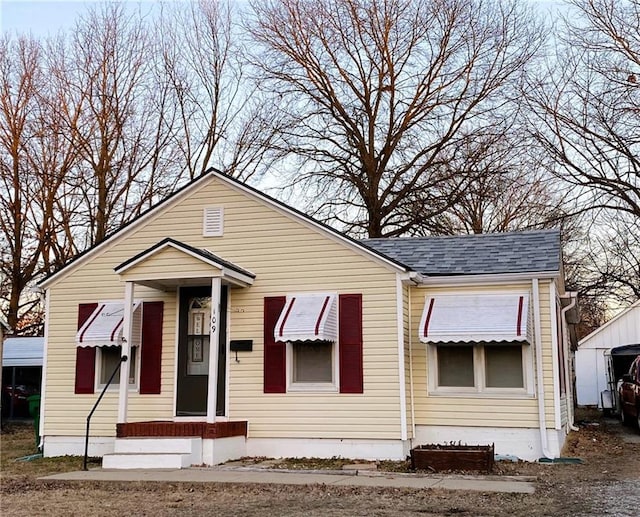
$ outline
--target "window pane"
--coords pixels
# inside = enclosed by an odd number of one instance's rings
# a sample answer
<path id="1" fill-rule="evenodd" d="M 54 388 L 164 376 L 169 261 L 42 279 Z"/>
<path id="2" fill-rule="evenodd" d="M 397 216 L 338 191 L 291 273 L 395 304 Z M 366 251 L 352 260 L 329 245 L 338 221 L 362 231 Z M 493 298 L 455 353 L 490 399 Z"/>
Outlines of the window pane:
<path id="1" fill-rule="evenodd" d="M 293 350 L 294 359 L 293 363 L 293 382 L 333 382 L 332 353 L 332 344 L 327 342 L 317 342 L 312 343 L 293 343 Z"/>
<path id="2" fill-rule="evenodd" d="M 121 346 L 115 347 L 101 347 L 100 353 L 101 355 L 100 382 L 102 384 L 106 384 L 114 370 L 120 361 L 121 355 Z M 136 357 L 137 347 L 132 347 L 130 351 L 130 369 L 129 384 L 135 384 L 136 366 Z M 120 371 L 117 372 L 112 381 L 111 385 L 116 385 L 119 383 L 120 375 Z"/>
<path id="3" fill-rule="evenodd" d="M 522 357 L 522 346 L 510 345 L 493 345 L 484 347 L 486 378 L 486 387 L 511 388 L 524 388 Z"/>
<path id="4" fill-rule="evenodd" d="M 438 374 L 438 386 L 465 387 L 471 387 L 475 386 L 474 379 L 473 346 L 437 346 L 437 352 Z"/>

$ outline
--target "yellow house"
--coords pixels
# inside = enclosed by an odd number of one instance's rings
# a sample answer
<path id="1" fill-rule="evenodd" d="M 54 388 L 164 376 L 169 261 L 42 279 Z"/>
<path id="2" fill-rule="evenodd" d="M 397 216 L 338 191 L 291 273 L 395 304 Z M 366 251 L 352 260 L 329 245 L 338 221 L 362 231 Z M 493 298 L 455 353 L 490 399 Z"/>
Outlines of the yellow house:
<path id="1" fill-rule="evenodd" d="M 92 416 L 88 445 L 91 456 L 103 456 L 105 468 L 172 467 L 218 463 L 243 456 L 403 459 L 417 444 L 460 442 L 471 444 L 495 443 L 496 453 L 527 459 L 558 456 L 572 422 L 565 313 L 576 301 L 564 292 L 559 231 L 544 231 L 457 237 L 354 240 L 236 180 L 215 171 L 203 175 L 40 283 L 47 293 L 41 429 L 44 456 L 84 453 L 86 419 L 103 391 L 104 395 Z"/>

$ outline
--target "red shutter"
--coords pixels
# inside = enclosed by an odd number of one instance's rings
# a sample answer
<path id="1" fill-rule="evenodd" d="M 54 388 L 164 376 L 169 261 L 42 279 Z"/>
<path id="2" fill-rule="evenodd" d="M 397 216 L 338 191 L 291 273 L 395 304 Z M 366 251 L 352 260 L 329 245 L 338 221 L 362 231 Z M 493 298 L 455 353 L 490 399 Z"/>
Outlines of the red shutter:
<path id="1" fill-rule="evenodd" d="M 76 349 L 75 391 L 76 394 L 93 394 L 95 382 L 95 361 L 96 351 L 94 347 L 78 347 Z M 78 311 L 78 331 L 98 306 L 97 302 L 88 304 L 79 304 Z"/>
<path id="2" fill-rule="evenodd" d="M 345 294 L 339 296 L 339 327 L 340 393 L 363 393 L 363 351 L 362 328 L 362 294 Z"/>
<path id="3" fill-rule="evenodd" d="M 264 300 L 264 393 L 286 393 L 286 344 L 283 342 L 276 342 L 274 336 L 274 332 L 277 321 L 286 303 L 286 297 L 281 296 L 277 297 L 266 297 Z"/>
<path id="4" fill-rule="evenodd" d="M 157 302 L 143 302 L 142 311 L 142 336 L 140 378 L 140 394 L 161 394 L 161 365 L 162 343 L 163 317 L 163 301 Z"/>

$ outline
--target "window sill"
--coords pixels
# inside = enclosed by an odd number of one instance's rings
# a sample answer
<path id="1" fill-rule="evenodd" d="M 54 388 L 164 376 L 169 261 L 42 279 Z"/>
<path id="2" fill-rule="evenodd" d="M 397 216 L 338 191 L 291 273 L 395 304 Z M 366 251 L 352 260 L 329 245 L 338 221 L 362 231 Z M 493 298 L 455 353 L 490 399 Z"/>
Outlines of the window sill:
<path id="1" fill-rule="evenodd" d="M 106 392 L 108 393 L 117 392 L 119 391 L 119 384 L 112 384 L 107 388 Z M 131 393 L 136 393 L 140 390 L 139 389 L 138 385 L 130 385 L 128 388 L 128 392 Z M 105 385 L 103 383 L 102 385 L 98 385 L 95 389 L 96 392 L 100 392 L 104 389 Z"/>
<path id="2" fill-rule="evenodd" d="M 433 390 L 426 393 L 430 397 L 470 398 L 491 399 L 535 399 L 535 395 L 532 393 L 528 393 L 525 391 L 513 391 L 505 390 L 504 392 L 494 391 L 465 391 L 455 390 L 449 391 Z"/>
<path id="3" fill-rule="evenodd" d="M 316 392 L 321 393 L 337 393 L 338 389 L 336 385 L 332 384 L 316 383 L 295 383 L 288 386 L 287 392 L 294 393 L 312 393 Z"/>

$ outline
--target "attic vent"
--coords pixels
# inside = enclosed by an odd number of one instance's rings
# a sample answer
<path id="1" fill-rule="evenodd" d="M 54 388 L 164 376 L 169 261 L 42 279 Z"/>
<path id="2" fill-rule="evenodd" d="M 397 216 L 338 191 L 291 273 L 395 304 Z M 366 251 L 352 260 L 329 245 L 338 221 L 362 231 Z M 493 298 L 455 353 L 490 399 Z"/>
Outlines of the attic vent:
<path id="1" fill-rule="evenodd" d="M 208 237 L 223 236 L 223 207 L 208 207 L 204 209 L 203 226 L 203 236 Z"/>

